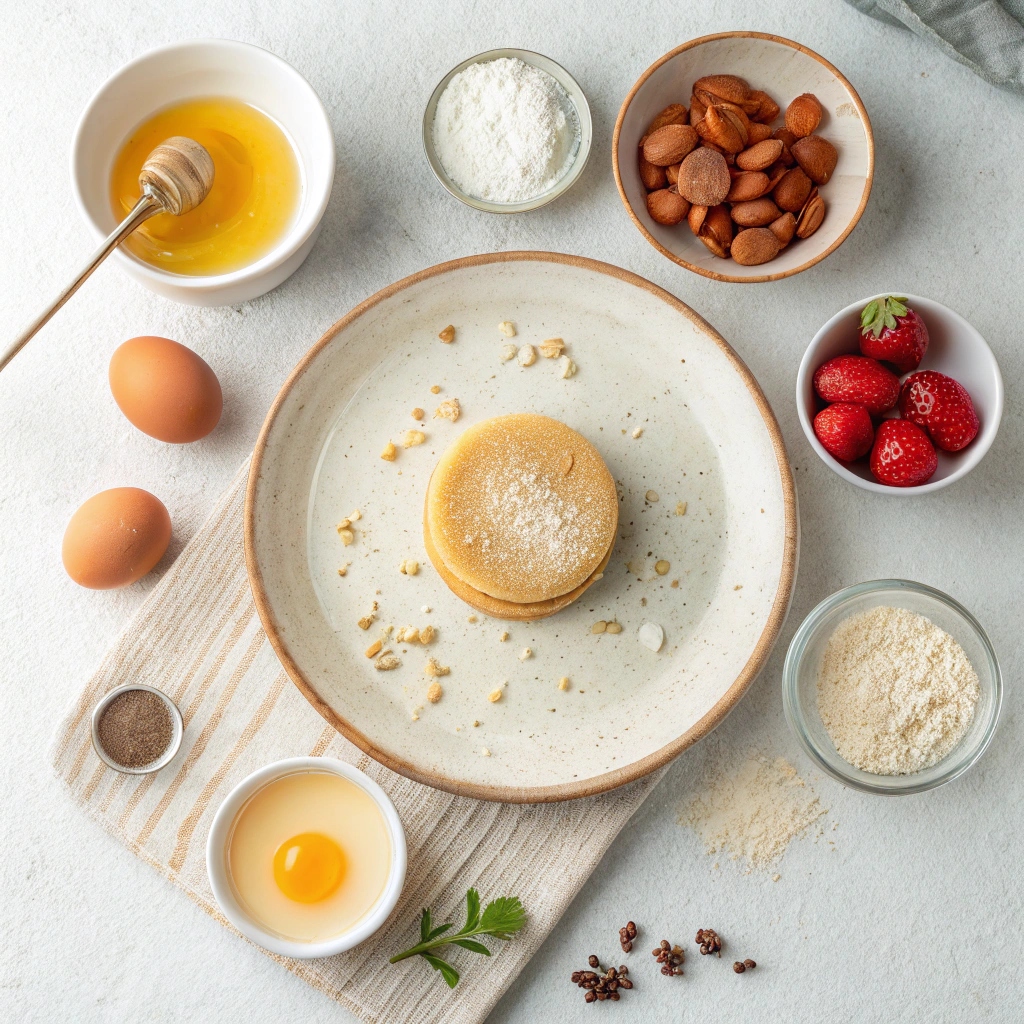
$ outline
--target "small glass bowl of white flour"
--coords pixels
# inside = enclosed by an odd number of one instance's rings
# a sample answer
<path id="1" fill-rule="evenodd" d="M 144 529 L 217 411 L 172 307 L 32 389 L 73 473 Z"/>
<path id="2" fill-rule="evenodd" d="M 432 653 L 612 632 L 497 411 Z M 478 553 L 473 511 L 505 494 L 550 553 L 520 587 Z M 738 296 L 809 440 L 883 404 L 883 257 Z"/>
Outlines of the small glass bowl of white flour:
<path id="1" fill-rule="evenodd" d="M 997 727 L 1003 689 L 998 660 L 984 629 L 962 605 L 936 589 L 907 580 L 876 580 L 849 587 L 822 601 L 804 620 L 791 642 L 783 670 L 783 706 L 788 721 L 803 749 L 822 770 L 851 788 L 880 795 L 902 795 L 934 789 L 961 775 L 983 755 Z"/>
<path id="2" fill-rule="evenodd" d="M 526 212 L 547 204 L 565 192 L 582 175 L 592 143 L 592 125 L 588 103 L 578 84 L 559 64 L 539 54 L 519 49 L 497 49 L 474 56 L 451 70 L 436 87 L 425 109 L 422 131 L 425 154 L 436 177 L 451 194 L 473 208 L 492 213 Z"/>

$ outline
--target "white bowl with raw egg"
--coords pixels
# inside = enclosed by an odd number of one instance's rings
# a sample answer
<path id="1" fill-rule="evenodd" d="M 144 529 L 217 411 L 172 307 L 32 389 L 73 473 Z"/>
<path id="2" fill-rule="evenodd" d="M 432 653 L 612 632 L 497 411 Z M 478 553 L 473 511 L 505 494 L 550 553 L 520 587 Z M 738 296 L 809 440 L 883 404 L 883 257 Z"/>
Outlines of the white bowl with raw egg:
<path id="1" fill-rule="evenodd" d="M 192 212 L 177 218 L 164 213 L 146 222 L 112 255 L 120 265 L 150 290 L 182 303 L 213 306 L 245 302 L 276 287 L 298 268 L 314 245 L 331 192 L 335 168 L 335 146 L 328 116 L 314 89 L 290 64 L 258 46 L 230 40 L 205 40 L 171 44 L 145 53 L 120 69 L 99 88 L 80 117 L 72 146 L 71 177 L 77 205 L 97 240 L 108 236 L 139 193 L 137 178 L 141 164 L 156 145 L 175 134 L 195 138 L 211 152 L 215 169 L 214 184 L 206 200 Z"/>
<path id="2" fill-rule="evenodd" d="M 298 757 L 272 763 L 246 777 L 224 800 L 213 821 L 207 843 L 207 868 L 214 894 L 227 919 L 248 939 L 279 955 L 304 959 L 331 956 L 355 947 L 379 929 L 396 905 L 405 880 L 407 856 L 404 829 L 393 803 L 377 783 L 348 763 L 321 757 Z"/>

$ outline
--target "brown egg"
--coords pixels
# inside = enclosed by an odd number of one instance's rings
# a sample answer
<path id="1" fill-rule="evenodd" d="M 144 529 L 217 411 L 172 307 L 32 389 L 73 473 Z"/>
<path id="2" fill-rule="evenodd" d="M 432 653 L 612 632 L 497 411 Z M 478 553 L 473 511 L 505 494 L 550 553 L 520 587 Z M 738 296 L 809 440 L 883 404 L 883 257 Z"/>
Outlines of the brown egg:
<path id="1" fill-rule="evenodd" d="M 166 551 L 171 535 L 171 521 L 166 508 L 160 500 L 147 491 L 132 487 L 121 487 L 103 491 L 88 499 L 73 515 L 65 531 L 62 547 L 62 558 L 66 571 L 75 582 L 90 589 L 113 589 L 135 582 L 151 570 Z"/>
<path id="2" fill-rule="evenodd" d="M 195 441 L 209 434 L 218 423 L 222 409 L 222 392 L 216 375 L 209 365 L 192 350 L 169 339 L 155 336 L 142 336 L 128 340 L 115 350 L 109 365 L 109 381 L 112 394 L 120 409 L 131 423 L 146 434 L 169 443 L 185 443 Z"/>

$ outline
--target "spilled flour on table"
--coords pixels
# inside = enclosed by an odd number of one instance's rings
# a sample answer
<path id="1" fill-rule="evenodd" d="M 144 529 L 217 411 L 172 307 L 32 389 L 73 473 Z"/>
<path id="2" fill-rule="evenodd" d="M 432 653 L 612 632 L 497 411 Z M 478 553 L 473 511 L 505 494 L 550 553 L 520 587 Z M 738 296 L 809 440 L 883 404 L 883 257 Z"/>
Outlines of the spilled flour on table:
<path id="1" fill-rule="evenodd" d="M 704 842 L 708 853 L 727 853 L 732 860 L 744 859 L 751 869 L 764 869 L 780 860 L 791 841 L 806 830 L 828 812 L 814 792 L 785 758 L 750 755 L 738 768 L 715 769 L 705 790 L 695 797 L 681 812 L 678 822 L 692 826 Z"/>

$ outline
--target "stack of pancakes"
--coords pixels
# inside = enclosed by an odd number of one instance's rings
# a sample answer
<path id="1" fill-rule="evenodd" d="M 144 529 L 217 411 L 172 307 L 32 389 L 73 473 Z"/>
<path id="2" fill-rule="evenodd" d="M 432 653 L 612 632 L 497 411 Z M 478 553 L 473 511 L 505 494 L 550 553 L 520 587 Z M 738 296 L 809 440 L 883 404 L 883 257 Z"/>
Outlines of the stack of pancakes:
<path id="1" fill-rule="evenodd" d="M 601 575 L 611 556 L 618 522 L 618 502 L 614 480 L 597 450 L 577 432 L 549 417 L 533 414 L 514 414 L 486 420 L 467 429 L 443 455 L 433 473 L 427 489 L 423 540 L 432 563 L 450 589 L 467 603 L 489 615 L 505 619 L 532 620 L 552 615 L 578 598 Z"/>

